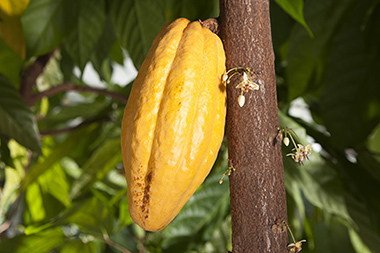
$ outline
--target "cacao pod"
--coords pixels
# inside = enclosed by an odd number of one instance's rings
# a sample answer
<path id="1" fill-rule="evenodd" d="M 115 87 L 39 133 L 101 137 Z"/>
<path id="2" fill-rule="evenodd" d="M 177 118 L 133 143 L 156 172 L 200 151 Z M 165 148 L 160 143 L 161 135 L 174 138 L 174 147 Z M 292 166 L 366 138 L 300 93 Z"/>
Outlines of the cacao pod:
<path id="1" fill-rule="evenodd" d="M 180 18 L 163 27 L 155 39 L 142 65 L 134 82 L 124 113 L 121 136 L 122 154 L 128 188 L 129 211 L 133 221 L 145 230 L 156 231 L 162 229 L 174 218 L 204 180 L 210 171 L 214 163 L 224 135 L 224 131 L 226 108 L 226 89 L 221 77 L 225 72 L 225 55 L 222 43 L 218 36 L 202 25 L 197 21 L 191 22 L 184 18 Z"/>

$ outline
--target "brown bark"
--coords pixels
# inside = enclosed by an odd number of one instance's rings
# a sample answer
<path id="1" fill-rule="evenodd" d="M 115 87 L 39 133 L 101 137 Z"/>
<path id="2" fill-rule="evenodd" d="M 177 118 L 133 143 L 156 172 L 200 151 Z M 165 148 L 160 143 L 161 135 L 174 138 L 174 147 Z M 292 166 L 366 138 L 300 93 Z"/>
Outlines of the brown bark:
<path id="1" fill-rule="evenodd" d="M 237 103 L 240 90 L 235 88 L 241 79 L 233 78 L 227 88 L 227 129 L 228 149 L 230 165 L 235 168 L 230 177 L 232 229 L 232 236 L 233 252 L 287 252 L 288 235 L 281 227 L 280 222 L 287 219 L 285 186 L 281 150 L 281 142 L 277 140 L 278 115 L 274 63 L 274 55 L 272 47 L 268 0 L 220 0 L 220 15 L 219 20 L 221 37 L 225 46 L 227 61 L 227 70 L 236 67 L 248 67 L 255 71 L 263 82 L 258 91 L 250 91 L 245 94 L 245 104 L 242 108 Z"/>

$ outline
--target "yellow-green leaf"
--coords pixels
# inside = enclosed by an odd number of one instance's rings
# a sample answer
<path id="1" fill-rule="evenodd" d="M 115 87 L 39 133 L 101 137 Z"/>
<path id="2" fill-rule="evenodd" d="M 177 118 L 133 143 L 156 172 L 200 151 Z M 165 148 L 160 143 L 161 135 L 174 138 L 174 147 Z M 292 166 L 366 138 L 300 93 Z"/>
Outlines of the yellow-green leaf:
<path id="1" fill-rule="evenodd" d="M 25 10 L 28 5 L 30 0 L 16 0 L 18 1 L 12 0 L 1 0 L 0 5 L 0 12 L 1 12 L 8 16 L 21 16 Z"/>

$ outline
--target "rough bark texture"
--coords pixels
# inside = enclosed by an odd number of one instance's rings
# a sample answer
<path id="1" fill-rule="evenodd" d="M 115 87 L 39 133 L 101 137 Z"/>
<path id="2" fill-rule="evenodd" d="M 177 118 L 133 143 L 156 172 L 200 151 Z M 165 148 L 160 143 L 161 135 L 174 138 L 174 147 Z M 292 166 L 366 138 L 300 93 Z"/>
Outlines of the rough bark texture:
<path id="1" fill-rule="evenodd" d="M 245 105 L 241 108 L 238 104 L 239 89 L 234 88 L 242 79 L 233 78 L 227 88 L 227 129 L 228 147 L 230 166 L 234 166 L 235 170 L 230 177 L 233 252 L 287 252 L 288 235 L 281 228 L 280 222 L 287 219 L 283 166 L 281 151 L 281 143 L 277 137 L 278 118 L 274 63 L 274 55 L 272 46 L 268 0 L 220 0 L 220 34 L 225 47 L 227 59 L 227 70 L 236 67 L 248 67 L 257 72 L 260 79 L 264 82 L 258 91 L 251 91 L 245 94 Z"/>

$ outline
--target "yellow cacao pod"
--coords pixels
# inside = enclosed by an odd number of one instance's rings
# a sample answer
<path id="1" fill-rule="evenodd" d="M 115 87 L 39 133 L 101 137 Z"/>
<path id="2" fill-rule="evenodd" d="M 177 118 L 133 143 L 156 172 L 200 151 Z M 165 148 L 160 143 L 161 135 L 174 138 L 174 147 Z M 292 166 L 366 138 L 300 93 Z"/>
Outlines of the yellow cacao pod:
<path id="1" fill-rule="evenodd" d="M 155 231 L 162 229 L 174 218 L 204 180 L 210 171 L 214 163 L 224 135 L 226 92 L 222 77 L 225 72 L 225 54 L 220 38 L 198 22 L 191 22 L 184 18 L 180 18 L 163 27 L 155 39 L 140 69 L 132 88 L 128 102 L 126 106 L 122 123 L 121 143 L 123 160 L 128 188 L 129 212 L 134 222 L 146 230 Z"/>

